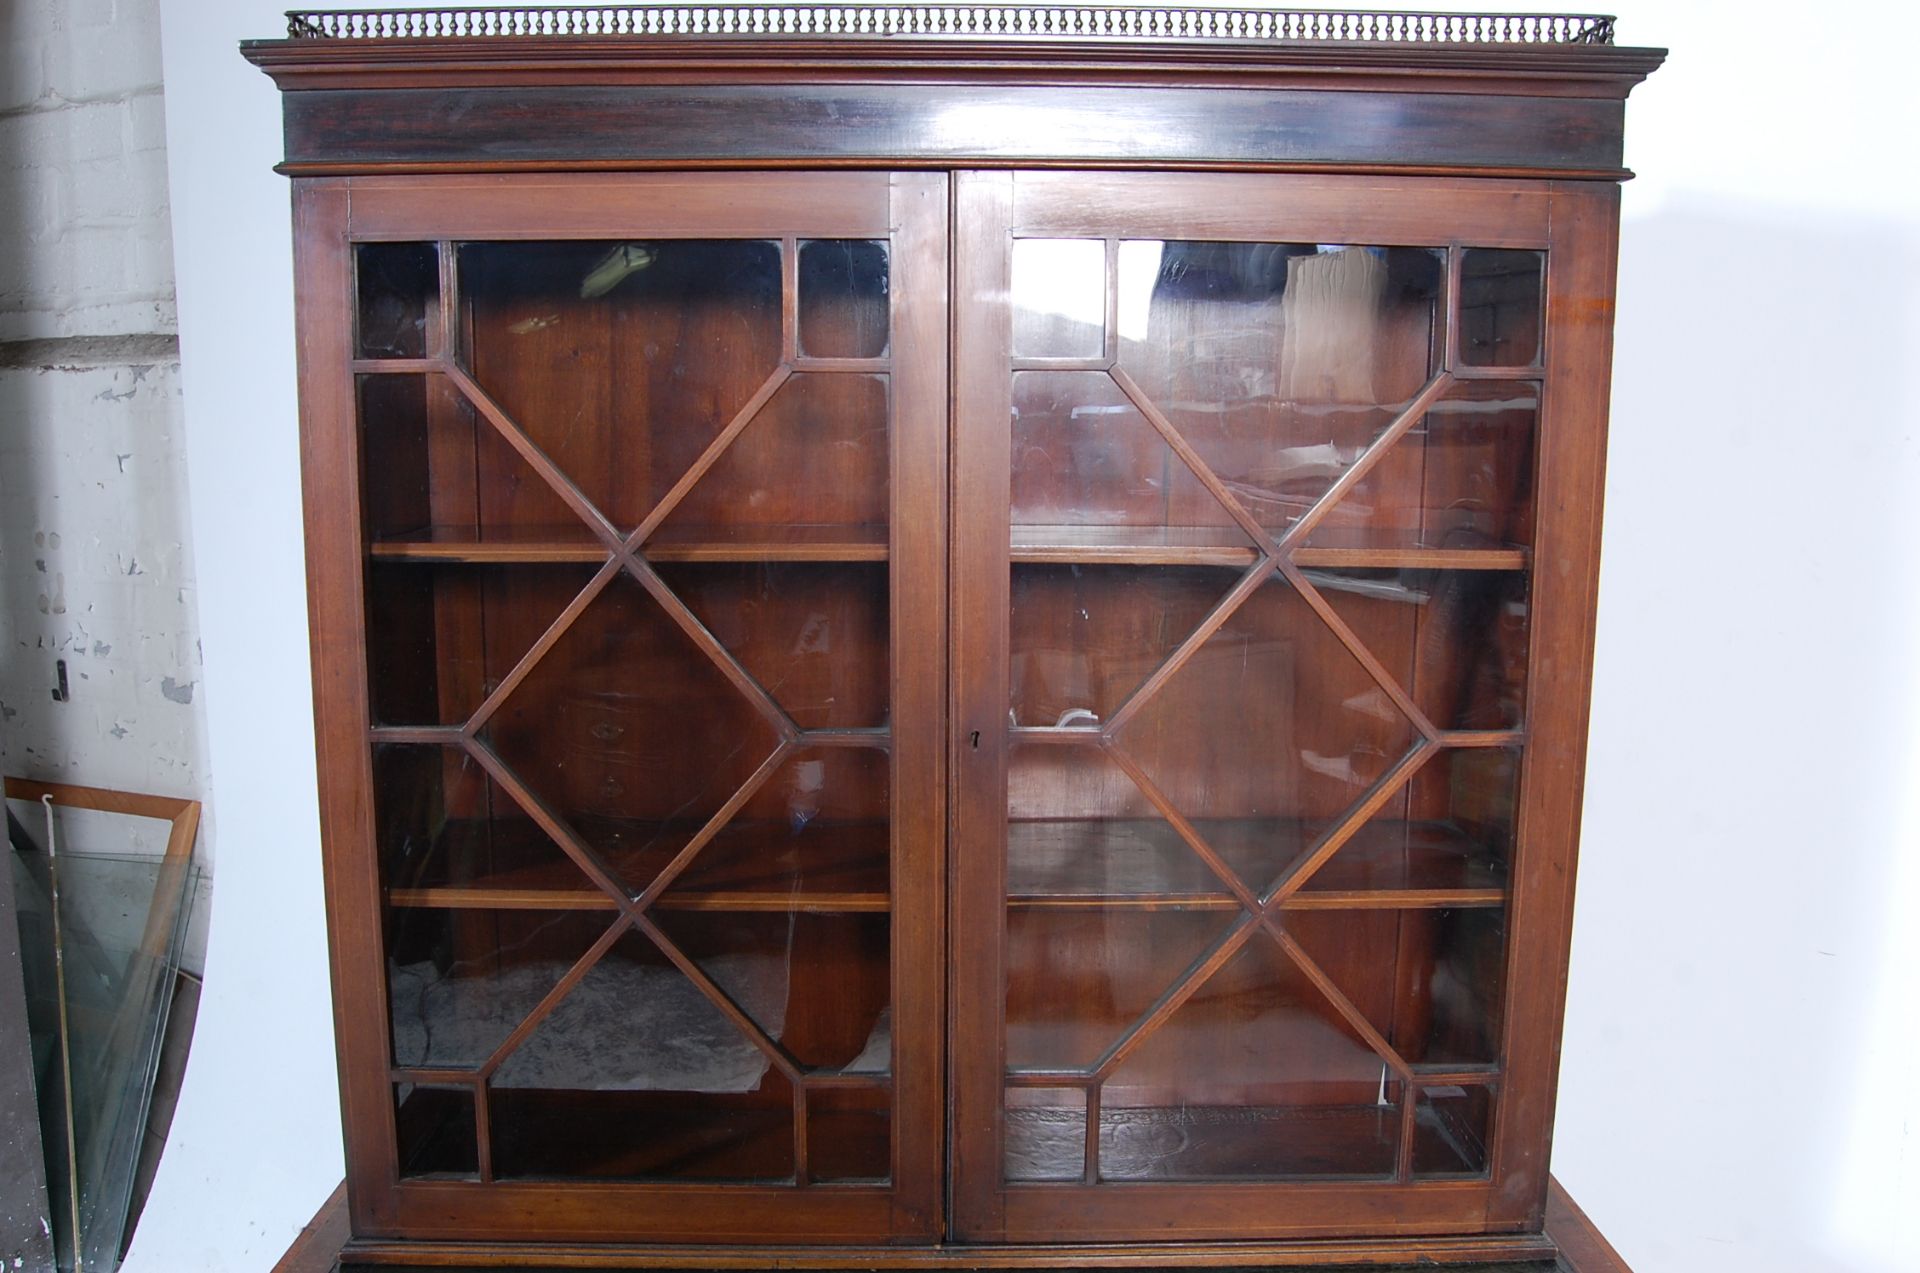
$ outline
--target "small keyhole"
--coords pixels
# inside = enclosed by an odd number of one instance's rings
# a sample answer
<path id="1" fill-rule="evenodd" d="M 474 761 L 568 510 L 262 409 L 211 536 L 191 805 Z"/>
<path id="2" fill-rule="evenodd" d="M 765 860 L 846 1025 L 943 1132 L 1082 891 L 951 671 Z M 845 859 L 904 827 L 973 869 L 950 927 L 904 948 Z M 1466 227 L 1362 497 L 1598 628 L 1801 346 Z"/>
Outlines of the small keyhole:
<path id="1" fill-rule="evenodd" d="M 972 731 L 970 738 L 970 742 L 971 748 L 977 750 L 979 746 L 980 738 L 980 731 Z"/>

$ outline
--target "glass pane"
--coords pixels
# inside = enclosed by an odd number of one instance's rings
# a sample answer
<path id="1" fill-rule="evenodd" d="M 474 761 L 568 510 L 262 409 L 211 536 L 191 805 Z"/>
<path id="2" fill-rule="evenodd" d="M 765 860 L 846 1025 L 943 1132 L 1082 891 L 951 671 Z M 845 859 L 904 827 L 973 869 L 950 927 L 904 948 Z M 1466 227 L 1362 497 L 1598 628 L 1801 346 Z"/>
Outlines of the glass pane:
<path id="1" fill-rule="evenodd" d="M 464 724 L 589 583 L 595 571 L 591 565 L 504 566 L 404 560 L 375 556 L 366 573 L 368 679 L 373 720 L 382 726 Z"/>
<path id="2" fill-rule="evenodd" d="M 373 749 L 375 831 L 383 886 L 391 906 L 494 905 L 516 896 L 545 905 L 611 909 L 615 904 L 491 777 L 471 755 L 460 748 L 386 743 Z"/>
<path id="3" fill-rule="evenodd" d="M 1437 727 L 1449 730 L 1507 730 L 1520 728 L 1524 718 L 1528 622 L 1528 575 L 1520 570 L 1400 570 L 1308 570 L 1305 575 L 1362 643 Z"/>
<path id="4" fill-rule="evenodd" d="M 888 721 L 889 650 L 888 571 L 885 560 L 871 563 L 725 563 L 660 566 L 660 576 L 708 630 L 803 730 L 883 727 Z"/>
<path id="5" fill-rule="evenodd" d="M 1428 380 L 1435 365 L 1435 314 L 1443 274 L 1441 253 L 1430 249 L 1301 244 L 1129 241 L 1119 247 L 1119 364 L 1256 519 L 1278 532 L 1312 506 L 1379 436 Z"/>
<path id="6" fill-rule="evenodd" d="M 1453 383 L 1418 425 L 1395 443 L 1385 458 L 1346 492 L 1304 541 L 1313 548 L 1343 548 L 1484 550 L 1532 543 L 1534 443 L 1538 420 L 1539 385 L 1533 382 L 1465 381 Z"/>
<path id="7" fill-rule="evenodd" d="M 1273 1178 L 1303 1176 L 1388 1176 L 1393 1172 L 1399 1139 L 1399 1088 L 1380 1059 L 1265 934 L 1258 932 L 1120 1064 L 1102 1088 L 1099 1173 L 1102 1180 Z"/>
<path id="8" fill-rule="evenodd" d="M 773 752 L 779 736 L 743 692 L 631 576 L 622 571 L 587 607 L 488 720 L 480 734 L 530 790 L 594 850 L 632 891 L 639 893 Z"/>
<path id="9" fill-rule="evenodd" d="M 878 545 L 883 559 L 889 504 L 889 378 L 884 375 L 803 372 L 787 379 L 645 544 L 650 556 L 667 558 L 700 550 L 696 546 L 728 544 L 792 544 L 798 556 L 802 544 Z M 801 528 L 833 528 L 835 535 L 811 538 L 794 533 Z M 843 560 L 851 549 L 835 548 L 833 556 Z"/>
<path id="10" fill-rule="evenodd" d="M 844 240 L 817 240 L 800 242 L 798 262 L 799 338 L 800 352 L 807 357 L 882 357 L 888 352 L 889 296 L 887 244 L 882 241 Z"/>
<path id="11" fill-rule="evenodd" d="M 740 1007 L 759 1029 L 811 1070 L 882 1074 L 891 1070 L 889 920 L 885 913 L 835 912 L 796 909 L 777 912 L 729 912 L 673 909 L 664 904 L 655 919 L 669 940 Z"/>
<path id="12" fill-rule="evenodd" d="M 1439 1176 L 1484 1176 L 1490 1163 L 1494 1094 L 1489 1087 L 1445 1086 L 1421 1088 L 1417 1105 L 1412 1169 L 1416 1178 Z"/>
<path id="13" fill-rule="evenodd" d="M 432 243 L 362 243 L 355 247 L 357 308 L 357 355 L 363 359 L 420 358 L 427 355 L 428 329 L 437 311 L 439 287 L 437 246 Z"/>
<path id="14" fill-rule="evenodd" d="M 1504 889 L 1513 853 L 1521 752 L 1515 748 L 1448 748 L 1420 767 L 1400 794 L 1395 795 L 1305 882 L 1304 891 L 1342 892 L 1400 889 Z"/>
<path id="15" fill-rule="evenodd" d="M 1106 289 L 1105 243 L 1101 240 L 1017 239 L 1012 245 L 1012 350 L 1015 357 L 1099 358 L 1105 345 Z"/>
<path id="16" fill-rule="evenodd" d="M 1209 952 L 1231 926 L 1233 916 L 1210 911 L 1045 906 L 1010 910 L 1007 933 L 1006 1064 L 1010 1070 L 1083 1070 L 1092 1067 L 1191 965 Z"/>
<path id="17" fill-rule="evenodd" d="M 880 911 L 887 908 L 889 882 L 889 766 L 887 754 L 881 750 L 828 748 L 799 751 L 781 764 L 691 862 L 659 899 L 661 908 L 705 909 L 728 908 Z"/>
<path id="18" fill-rule="evenodd" d="M 142 1155 L 156 1072 L 183 957 L 199 870 L 189 858 L 163 855 L 171 826 L 161 819 L 56 804 L 52 845 L 46 841 L 48 810 L 36 801 L 7 800 L 13 845 L 9 915 L 18 925 L 21 982 L 34 1077 L 24 1099 L 37 1102 L 39 1128 L 25 1139 L 25 1152 L 44 1152 L 52 1243 L 61 1267 L 113 1268 L 120 1254 Z"/>
<path id="19" fill-rule="evenodd" d="M 1238 572 L 1214 568 L 1015 564 L 1011 584 L 1011 724 L 1096 729 L 1104 724 L 1197 628 L 1238 579 Z"/>
<path id="20" fill-rule="evenodd" d="M 1462 253 L 1459 351 L 1462 362 L 1471 366 L 1527 367 L 1539 364 L 1542 349 L 1544 253 L 1526 250 L 1467 249 Z"/>
<path id="21" fill-rule="evenodd" d="M 646 937 L 633 931 L 620 938 L 499 1068 L 488 1087 L 496 1173 L 503 1177 L 574 1177 L 782 1181 L 793 1176 L 794 1116 L 792 1086 L 740 1029 Z"/>
<path id="22" fill-rule="evenodd" d="M 1218 546 L 1246 550 L 1250 561 L 1252 541 L 1105 371 L 1029 370 L 1013 374 L 1013 453 L 1010 508 L 1016 550 L 1028 544 L 1093 548 Z"/>
<path id="23" fill-rule="evenodd" d="M 607 555 L 602 540 L 565 500 L 445 376 L 369 374 L 358 377 L 362 452 L 362 514 L 366 538 L 374 555 L 400 558 L 442 555 L 479 544 L 531 552 L 540 546 L 556 546 L 580 560 Z"/>
<path id="24" fill-rule="evenodd" d="M 607 930 L 611 916 L 590 911 L 455 909 L 444 906 L 390 905 L 387 916 L 388 988 L 394 1063 L 401 1067 L 474 1069 L 487 1062 L 542 999 Z"/>
<path id="25" fill-rule="evenodd" d="M 471 1178 L 478 1175 L 478 1159 L 474 1102 L 472 1089 L 428 1087 L 402 1083 L 395 1087 L 395 1117 L 399 1171 L 403 1178 L 440 1177 Z"/>
<path id="26" fill-rule="evenodd" d="M 1393 702 L 1292 586 L 1275 577 L 1259 587 L 1119 732 L 1118 742 L 1185 816 L 1204 822 L 1257 823 L 1256 832 L 1275 845 L 1305 846 L 1338 821 L 1414 745 L 1415 731 Z"/>
<path id="27" fill-rule="evenodd" d="M 1083 1089 L 1007 1088 L 1005 1095 L 1005 1177 L 1009 1182 L 1081 1181 L 1085 1169 L 1086 1096 Z"/>
<path id="28" fill-rule="evenodd" d="M 655 242 L 546 242 L 470 243 L 459 246 L 464 365 L 481 388 L 604 514 L 625 531 L 638 524 L 763 384 L 781 359 L 781 247 L 772 242 L 675 240 Z M 479 480 L 483 523 L 527 522 L 519 488 L 500 476 L 482 472 Z M 542 496 L 539 520 L 554 521 Z"/>
<path id="29" fill-rule="evenodd" d="M 819 1087 L 807 1092 L 807 1137 L 809 1174 L 814 1180 L 883 1182 L 891 1177 L 892 1093 L 888 1087 Z"/>
<path id="30" fill-rule="evenodd" d="M 1409 1064 L 1490 1064 L 1498 1060 L 1506 933 L 1503 906 L 1390 910 L 1288 911 L 1283 926 L 1366 1019 Z"/>
<path id="31" fill-rule="evenodd" d="M 1091 746 L 1015 745 L 1009 756 L 1008 890 L 1011 901 L 1025 905 L 1085 905 L 1094 898 L 1212 906 L 1232 897 L 1230 888 L 1160 813 L 1134 781 L 1105 753 Z M 1190 818 L 1189 822 L 1202 839 L 1249 888 L 1257 889 L 1294 861 L 1303 846 L 1293 826 L 1259 818 Z"/>

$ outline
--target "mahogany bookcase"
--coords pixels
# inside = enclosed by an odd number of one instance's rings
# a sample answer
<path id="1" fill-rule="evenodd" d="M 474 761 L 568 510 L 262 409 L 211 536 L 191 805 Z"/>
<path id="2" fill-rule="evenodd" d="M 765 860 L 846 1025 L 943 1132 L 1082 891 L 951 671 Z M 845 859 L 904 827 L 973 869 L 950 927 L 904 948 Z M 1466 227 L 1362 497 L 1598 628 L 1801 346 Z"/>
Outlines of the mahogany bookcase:
<path id="1" fill-rule="evenodd" d="M 392 1264 L 885 1265 L 1456 1262 L 1540 1256 L 1587 718 L 1624 98 L 1664 55 L 1614 45 L 1611 19 L 1135 8 L 829 5 L 294 13 L 287 37 L 244 46 L 281 87 L 294 200 L 301 407 L 320 786 L 354 1260 Z"/>

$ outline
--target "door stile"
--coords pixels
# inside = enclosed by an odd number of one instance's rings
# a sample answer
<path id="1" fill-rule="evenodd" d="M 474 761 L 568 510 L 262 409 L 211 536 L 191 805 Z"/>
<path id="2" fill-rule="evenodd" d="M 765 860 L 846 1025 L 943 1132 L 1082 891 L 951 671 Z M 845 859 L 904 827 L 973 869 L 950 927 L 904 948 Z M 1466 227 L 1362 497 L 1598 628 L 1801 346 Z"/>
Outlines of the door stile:
<path id="1" fill-rule="evenodd" d="M 351 183 L 337 178 L 294 182 L 295 288 L 299 312 L 310 317 L 298 349 L 301 454 L 322 856 L 328 926 L 349 1206 L 356 1231 L 375 1231 L 392 1224 L 394 1114 L 387 1096 L 387 1027 L 378 870 L 371 847 L 374 833 L 366 734 L 365 633 L 361 579 L 360 459 L 355 417 L 352 334 L 355 303 L 349 228 Z M 361 993 L 341 993 L 344 987 L 366 987 Z"/>
<path id="2" fill-rule="evenodd" d="M 1012 173 L 968 171 L 954 174 L 954 351 L 952 507 L 952 787 L 950 944 L 951 1230 L 956 1239 L 985 1242 L 1004 1238 L 1001 1123 L 1003 1054 L 1006 747 L 1009 575 L 1009 488 L 1011 392 L 1006 359 L 1010 344 Z"/>
<path id="3" fill-rule="evenodd" d="M 944 1233 L 946 1067 L 944 1010 L 949 947 L 946 919 L 948 549 L 949 241 L 949 181 L 945 173 L 913 172 L 892 176 L 889 219 L 893 234 L 893 450 L 890 591 L 894 678 L 893 816 L 894 1000 L 901 1027 L 895 1051 L 894 1230 L 896 1238 L 935 1241 Z"/>
<path id="4" fill-rule="evenodd" d="M 1538 1227 L 1544 1222 L 1570 943 L 1591 689 L 1589 677 L 1567 671 L 1592 667 L 1609 404 L 1620 188 L 1612 183 L 1556 182 L 1553 187 L 1546 283 L 1545 373 L 1540 424 L 1528 739 L 1509 948 L 1509 966 L 1515 969 L 1505 1026 L 1505 1091 L 1495 1135 L 1489 1220 Z"/>

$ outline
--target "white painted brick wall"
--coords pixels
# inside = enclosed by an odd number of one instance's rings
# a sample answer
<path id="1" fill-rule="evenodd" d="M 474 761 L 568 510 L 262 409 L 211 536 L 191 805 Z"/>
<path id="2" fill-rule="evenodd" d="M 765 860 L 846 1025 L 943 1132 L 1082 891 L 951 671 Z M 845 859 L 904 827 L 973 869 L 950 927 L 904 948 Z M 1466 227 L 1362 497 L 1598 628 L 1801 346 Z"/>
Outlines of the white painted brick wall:
<path id="1" fill-rule="evenodd" d="M 0 765 L 7 773 L 146 792 L 198 795 L 204 766 L 200 715 L 195 702 L 201 674 L 187 531 L 178 364 L 0 371 L 0 644 L 7 654 L 0 682 Z M 55 702 L 56 659 L 68 665 L 69 701 Z"/>
<path id="2" fill-rule="evenodd" d="M 95 350 L 76 360 L 64 345 L 42 365 L 0 365 L 0 683 L 0 768 L 9 774 L 206 799 L 205 737 L 178 357 Z M 0 221 L 9 239 L 0 254 L 0 342 L 173 334 L 175 315 L 157 0 L 0 0 Z M 67 663 L 69 694 L 64 703 L 53 698 L 57 659 Z"/>
<path id="3" fill-rule="evenodd" d="M 157 0 L 10 0 L 0 8 L 0 213 L 10 241 L 0 257 L 0 340 L 175 330 Z"/>

